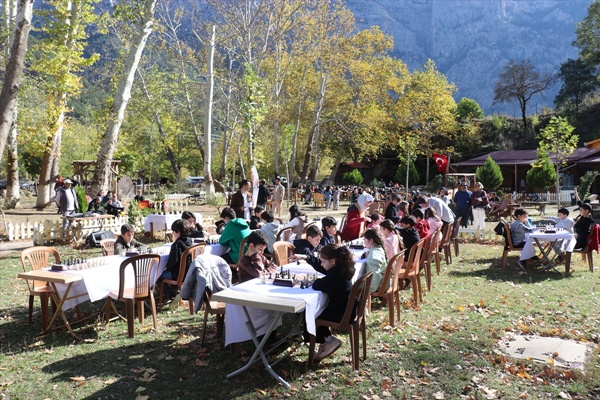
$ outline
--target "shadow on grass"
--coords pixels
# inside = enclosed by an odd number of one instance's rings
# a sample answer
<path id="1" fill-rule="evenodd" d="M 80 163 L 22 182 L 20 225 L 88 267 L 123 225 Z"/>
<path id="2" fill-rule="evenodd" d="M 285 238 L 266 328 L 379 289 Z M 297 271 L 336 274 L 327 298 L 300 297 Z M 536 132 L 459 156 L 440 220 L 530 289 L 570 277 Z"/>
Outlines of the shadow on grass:
<path id="1" fill-rule="evenodd" d="M 551 269 L 543 272 L 538 270 L 543 266 L 536 263 L 537 267 L 528 268 L 526 274 L 519 268 L 515 260 L 508 259 L 506 268 L 501 268 L 501 260 L 498 258 L 486 258 L 473 261 L 475 265 L 481 266 L 480 269 L 461 270 L 453 269 L 448 272 L 448 276 L 459 277 L 485 277 L 486 279 L 498 281 L 499 280 L 510 281 L 522 283 L 534 283 L 551 280 L 558 280 L 565 279 L 564 274 Z M 558 268 L 565 268 L 561 264 Z"/>

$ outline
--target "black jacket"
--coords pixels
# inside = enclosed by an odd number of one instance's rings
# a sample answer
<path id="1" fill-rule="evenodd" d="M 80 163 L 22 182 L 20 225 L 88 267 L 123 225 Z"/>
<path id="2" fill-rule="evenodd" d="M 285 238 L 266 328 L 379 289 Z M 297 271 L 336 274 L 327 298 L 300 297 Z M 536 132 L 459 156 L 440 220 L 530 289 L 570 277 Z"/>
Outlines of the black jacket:
<path id="1" fill-rule="evenodd" d="M 329 295 L 329 303 L 325 311 L 322 313 L 327 315 L 327 319 L 333 321 L 341 321 L 347 307 L 352 286 L 351 277 L 346 278 L 342 278 L 339 267 L 335 266 L 328 271 L 320 266 L 314 269 L 326 275 L 323 277 L 313 282 L 312 289 L 320 291 Z"/>
<path id="2" fill-rule="evenodd" d="M 399 222 L 400 218 L 398 215 L 398 212 L 396 206 L 391 202 L 390 202 L 387 207 L 385 211 L 385 219 L 388 219 L 392 221 L 396 224 Z"/>
<path id="3" fill-rule="evenodd" d="M 180 237 L 172 244 L 171 248 L 165 269 L 169 271 L 173 280 L 177 280 L 179 275 L 179 270 L 181 257 L 184 251 L 188 249 L 193 243 L 191 238 L 187 237 L 184 238 Z M 190 256 L 190 259 L 186 261 L 186 271 L 184 271 L 184 275 L 186 273 L 188 268 L 192 261 Z"/>
<path id="4" fill-rule="evenodd" d="M 314 253 L 315 249 L 306 239 L 294 239 L 295 254 L 306 255 L 307 257 L 307 263 L 314 268 L 318 270 L 317 268 L 322 268 L 320 260 Z"/>
<path id="5" fill-rule="evenodd" d="M 420 239 L 419 233 L 415 227 L 409 227 L 411 228 L 401 229 L 399 231 L 402 238 L 404 246 L 406 250 L 404 260 L 408 261 L 410 250 Z"/>

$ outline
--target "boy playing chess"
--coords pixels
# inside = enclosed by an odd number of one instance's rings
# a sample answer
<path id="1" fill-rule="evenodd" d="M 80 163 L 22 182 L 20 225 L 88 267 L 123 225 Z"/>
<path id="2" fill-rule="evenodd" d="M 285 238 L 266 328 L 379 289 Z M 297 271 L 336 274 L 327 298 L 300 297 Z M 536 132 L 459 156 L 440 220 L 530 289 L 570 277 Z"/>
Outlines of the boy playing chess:
<path id="1" fill-rule="evenodd" d="M 268 245 L 268 239 L 262 231 L 257 230 L 251 232 L 247 239 L 248 250 L 245 253 L 240 259 L 238 264 L 239 270 L 239 282 L 241 283 L 256 278 L 260 278 L 261 275 L 271 274 L 275 275 L 277 266 L 271 261 L 264 256 L 264 252 Z"/>

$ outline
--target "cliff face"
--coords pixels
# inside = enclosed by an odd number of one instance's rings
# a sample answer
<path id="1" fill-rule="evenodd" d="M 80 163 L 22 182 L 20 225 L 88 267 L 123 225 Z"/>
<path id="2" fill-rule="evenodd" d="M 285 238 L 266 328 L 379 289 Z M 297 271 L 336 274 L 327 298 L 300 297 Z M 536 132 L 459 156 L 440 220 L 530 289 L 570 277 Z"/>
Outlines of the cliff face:
<path id="1" fill-rule="evenodd" d="M 493 87 L 504 65 L 511 59 L 518 60 L 529 59 L 542 72 L 556 72 L 562 63 L 568 59 L 577 57 L 577 49 L 572 46 L 575 36 L 576 23 L 584 19 L 592 0 L 346 0 L 346 4 L 355 14 L 361 28 L 378 24 L 385 33 L 395 37 L 395 55 L 402 59 L 411 70 L 421 67 L 428 58 L 434 60 L 440 71 L 457 85 L 456 101 L 465 96 L 476 100 L 488 115 L 496 112 L 519 116 L 518 103 L 493 105 Z M 540 112 L 543 106 L 553 107 L 553 100 L 560 87 L 559 82 L 542 96 L 535 97 L 529 102 L 528 113 Z"/>

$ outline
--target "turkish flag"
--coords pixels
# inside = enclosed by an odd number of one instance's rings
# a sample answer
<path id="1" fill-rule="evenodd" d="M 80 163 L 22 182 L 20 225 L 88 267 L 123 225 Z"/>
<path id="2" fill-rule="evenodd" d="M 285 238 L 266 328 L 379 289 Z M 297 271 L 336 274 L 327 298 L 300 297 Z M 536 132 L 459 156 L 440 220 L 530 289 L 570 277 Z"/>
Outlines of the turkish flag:
<path id="1" fill-rule="evenodd" d="M 436 164 L 437 168 L 440 173 L 447 173 L 448 167 L 448 156 L 443 154 L 433 153 L 433 157 Z"/>

